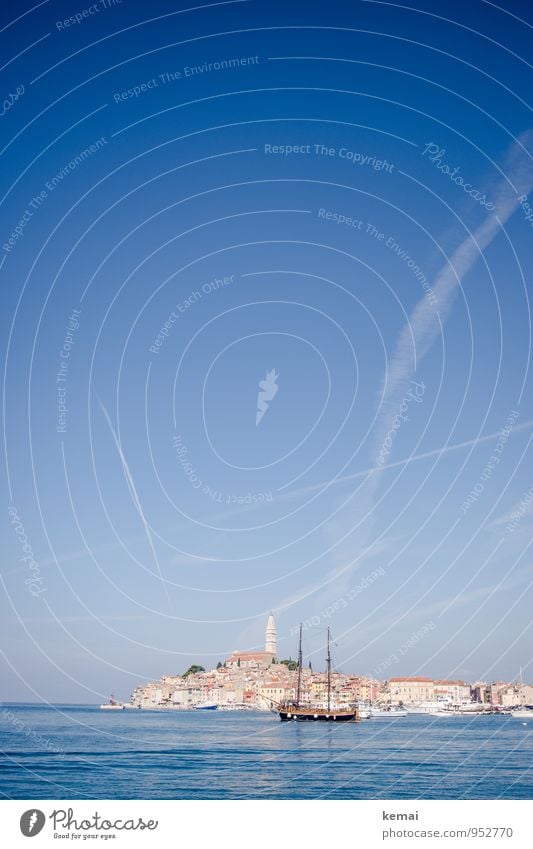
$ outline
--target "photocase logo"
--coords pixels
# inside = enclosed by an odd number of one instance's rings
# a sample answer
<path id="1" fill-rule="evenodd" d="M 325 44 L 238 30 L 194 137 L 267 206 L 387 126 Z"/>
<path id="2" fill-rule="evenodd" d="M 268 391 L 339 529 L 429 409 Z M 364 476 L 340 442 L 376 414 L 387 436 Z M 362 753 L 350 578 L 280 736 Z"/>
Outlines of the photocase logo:
<path id="1" fill-rule="evenodd" d="M 45 824 L 46 818 L 44 813 L 37 809 L 31 809 L 22 814 L 20 821 L 20 828 L 23 835 L 27 837 L 33 837 L 40 833 Z"/>
<path id="2" fill-rule="evenodd" d="M 275 369 L 266 372 L 266 378 L 258 382 L 259 390 L 257 398 L 256 427 L 258 426 L 266 412 L 269 406 L 269 402 L 273 400 L 279 388 L 276 382 L 279 376 Z"/>

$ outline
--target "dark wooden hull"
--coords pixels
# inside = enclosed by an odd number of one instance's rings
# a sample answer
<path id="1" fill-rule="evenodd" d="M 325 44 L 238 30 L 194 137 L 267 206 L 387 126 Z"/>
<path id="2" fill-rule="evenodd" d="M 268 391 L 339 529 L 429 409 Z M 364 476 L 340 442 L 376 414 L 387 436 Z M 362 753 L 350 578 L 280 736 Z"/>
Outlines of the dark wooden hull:
<path id="1" fill-rule="evenodd" d="M 312 709 L 292 708 L 288 707 L 279 709 L 279 717 L 281 721 L 316 721 L 339 722 L 352 722 L 360 720 L 356 710 L 350 711 L 346 711 L 332 710 L 328 712 L 324 709 Z"/>

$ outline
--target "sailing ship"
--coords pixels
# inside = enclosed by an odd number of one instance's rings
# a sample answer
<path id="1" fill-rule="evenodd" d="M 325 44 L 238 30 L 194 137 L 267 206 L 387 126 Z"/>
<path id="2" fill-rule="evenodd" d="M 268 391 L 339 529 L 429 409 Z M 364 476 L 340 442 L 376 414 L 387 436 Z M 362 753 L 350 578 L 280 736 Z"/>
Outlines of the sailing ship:
<path id="1" fill-rule="evenodd" d="M 302 651 L 302 624 L 300 624 L 297 675 L 296 697 L 293 701 L 282 703 L 277 706 L 280 721 L 333 721 L 337 722 L 360 721 L 357 707 L 338 707 L 331 704 L 331 661 L 330 638 L 330 628 L 327 629 L 327 655 L 326 659 L 327 689 L 326 704 L 322 707 L 315 707 L 301 704 Z"/>

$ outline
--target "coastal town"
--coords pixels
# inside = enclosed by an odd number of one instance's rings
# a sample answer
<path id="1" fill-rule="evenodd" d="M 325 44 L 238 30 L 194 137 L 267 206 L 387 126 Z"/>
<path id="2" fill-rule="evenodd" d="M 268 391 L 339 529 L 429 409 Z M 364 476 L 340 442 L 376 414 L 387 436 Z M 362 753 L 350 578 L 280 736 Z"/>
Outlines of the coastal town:
<path id="1" fill-rule="evenodd" d="M 269 614 L 264 651 L 235 651 L 214 669 L 206 671 L 202 666 L 193 665 L 182 675 L 164 675 L 158 680 L 135 687 L 128 705 L 114 703 L 118 707 L 132 707 L 155 710 L 160 709 L 188 710 L 201 709 L 240 710 L 270 710 L 278 704 L 294 702 L 297 696 L 298 662 L 292 659 L 278 660 L 277 655 L 276 627 L 274 617 Z M 462 680 L 440 680 L 423 676 L 394 677 L 384 680 L 332 671 L 330 677 L 331 699 L 338 707 L 353 705 L 367 706 L 377 714 L 403 710 L 409 713 L 441 713 L 454 710 L 488 712 L 502 712 L 508 709 L 526 710 L 528 706 L 533 706 L 533 686 L 522 682 L 466 682 Z M 324 704 L 326 700 L 327 678 L 324 670 L 315 670 L 309 662 L 301 666 L 299 700 L 301 704 L 310 706 Z"/>

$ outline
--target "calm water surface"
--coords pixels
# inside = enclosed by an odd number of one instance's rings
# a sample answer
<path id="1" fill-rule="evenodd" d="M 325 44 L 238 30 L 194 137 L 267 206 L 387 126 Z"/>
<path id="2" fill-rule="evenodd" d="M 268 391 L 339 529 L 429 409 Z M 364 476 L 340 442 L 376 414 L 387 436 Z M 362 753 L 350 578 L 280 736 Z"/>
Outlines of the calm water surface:
<path id="1" fill-rule="evenodd" d="M 309 723 L 282 723 L 270 713 L 102 711 L 92 706 L 4 705 L 0 711 L 0 792 L 3 798 L 147 799 L 293 799 L 316 798 L 351 799 L 405 798 L 444 799 L 533 799 L 533 721 L 526 723 L 510 717 L 446 718 L 415 716 L 393 720 L 373 720 L 337 726 Z"/>

